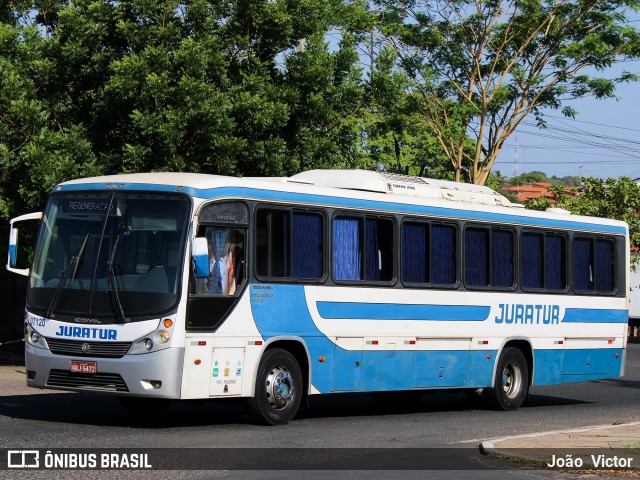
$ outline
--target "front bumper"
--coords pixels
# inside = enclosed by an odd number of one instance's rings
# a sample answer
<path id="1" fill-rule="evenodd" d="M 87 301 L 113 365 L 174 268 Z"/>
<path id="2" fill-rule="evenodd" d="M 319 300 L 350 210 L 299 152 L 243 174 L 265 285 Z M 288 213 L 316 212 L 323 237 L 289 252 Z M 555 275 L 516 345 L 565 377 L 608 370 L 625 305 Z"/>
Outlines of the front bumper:
<path id="1" fill-rule="evenodd" d="M 121 395 L 143 396 L 157 398 L 180 399 L 184 348 L 168 348 L 155 352 L 134 355 L 128 354 L 120 358 L 105 358 L 77 357 L 53 354 L 47 349 L 37 348 L 27 343 L 25 347 L 25 364 L 27 372 L 27 386 L 31 387 L 70 391 L 110 393 Z M 71 373 L 70 368 L 71 360 L 96 363 L 96 373 Z"/>

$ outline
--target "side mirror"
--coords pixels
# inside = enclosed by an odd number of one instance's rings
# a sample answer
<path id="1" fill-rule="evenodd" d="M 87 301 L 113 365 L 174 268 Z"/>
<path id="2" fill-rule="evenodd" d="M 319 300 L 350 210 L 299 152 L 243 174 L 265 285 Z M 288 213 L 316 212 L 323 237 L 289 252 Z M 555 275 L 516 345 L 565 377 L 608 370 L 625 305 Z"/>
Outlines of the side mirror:
<path id="1" fill-rule="evenodd" d="M 8 255 L 6 269 L 11 272 L 24 276 L 28 276 L 30 272 L 30 269 L 21 269 L 17 268 L 18 246 L 19 230 L 15 224 L 25 221 L 34 221 L 32 220 L 40 221 L 43 216 L 42 212 L 36 212 L 17 217 L 10 220 L 10 231 Z"/>
<path id="2" fill-rule="evenodd" d="M 196 278 L 207 278 L 209 275 L 209 256 L 207 239 L 203 237 L 195 237 L 192 242 L 192 260 L 194 267 L 194 274 Z"/>

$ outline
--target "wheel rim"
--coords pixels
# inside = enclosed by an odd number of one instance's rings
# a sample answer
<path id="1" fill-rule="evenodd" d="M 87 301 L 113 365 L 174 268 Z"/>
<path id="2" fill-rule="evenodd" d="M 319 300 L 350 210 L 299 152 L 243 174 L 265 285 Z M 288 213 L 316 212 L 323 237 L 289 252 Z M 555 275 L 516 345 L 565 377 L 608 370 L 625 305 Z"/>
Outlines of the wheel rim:
<path id="1" fill-rule="evenodd" d="M 502 384 L 505 395 L 510 398 L 513 398 L 517 396 L 521 390 L 522 382 L 522 373 L 519 364 L 515 363 L 508 363 L 504 368 L 502 374 Z"/>
<path id="2" fill-rule="evenodd" d="M 286 368 L 280 366 L 272 369 L 269 373 L 266 380 L 266 391 L 268 401 L 272 408 L 277 409 L 285 408 L 289 403 L 293 397 L 294 393 L 294 386 L 292 376 Z"/>

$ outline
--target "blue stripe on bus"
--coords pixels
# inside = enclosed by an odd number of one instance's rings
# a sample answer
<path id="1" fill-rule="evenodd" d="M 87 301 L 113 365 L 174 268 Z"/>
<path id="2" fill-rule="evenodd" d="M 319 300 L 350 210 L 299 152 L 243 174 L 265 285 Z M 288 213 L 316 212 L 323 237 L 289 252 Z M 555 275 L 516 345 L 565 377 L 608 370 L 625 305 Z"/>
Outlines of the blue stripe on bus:
<path id="1" fill-rule="evenodd" d="M 593 309 L 571 308 L 567 308 L 562 322 L 571 323 L 628 323 L 628 310 L 603 309 Z"/>
<path id="2" fill-rule="evenodd" d="M 485 220 L 542 226 L 591 230 L 621 234 L 625 234 L 626 230 L 622 226 L 604 225 L 579 221 L 578 222 L 555 219 L 531 217 L 504 213 L 497 213 L 431 206 L 397 203 L 375 200 L 356 199 L 332 196 L 239 187 L 221 187 L 209 189 L 199 189 L 191 187 L 183 187 L 180 192 L 195 197 L 208 199 L 219 198 L 249 198 L 258 200 L 290 201 L 321 206 L 372 209 L 380 211 L 399 212 L 410 214 L 423 214 L 456 219 Z M 118 191 L 127 190 L 177 192 L 177 185 L 146 184 L 141 183 L 121 183 L 122 187 Z M 112 191 L 107 188 L 108 183 L 87 183 L 55 186 L 54 192 L 63 191 L 101 190 Z"/>
<path id="3" fill-rule="evenodd" d="M 450 321 L 483 321 L 487 319 L 491 308 L 487 306 L 434 305 L 415 305 L 384 303 L 329 302 L 321 301 L 316 304 L 322 318 L 329 319 L 356 319 L 379 320 L 427 320 Z"/>
<path id="4" fill-rule="evenodd" d="M 533 354 L 534 362 L 534 372 L 533 385 L 549 385 L 607 378 L 620 377 L 622 367 L 623 349 L 619 348 L 605 348 L 603 349 L 552 349 L 534 350 Z"/>
<path id="5" fill-rule="evenodd" d="M 12 266 L 16 265 L 17 257 L 17 246 L 14 244 L 10 244 L 8 254 L 9 252 L 9 265 Z"/>

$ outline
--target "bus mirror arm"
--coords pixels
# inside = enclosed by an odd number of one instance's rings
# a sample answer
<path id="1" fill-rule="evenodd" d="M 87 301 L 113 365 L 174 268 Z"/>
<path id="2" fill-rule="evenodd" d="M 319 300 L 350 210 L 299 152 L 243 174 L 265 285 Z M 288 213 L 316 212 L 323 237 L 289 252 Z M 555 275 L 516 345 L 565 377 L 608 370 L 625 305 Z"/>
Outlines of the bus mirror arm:
<path id="1" fill-rule="evenodd" d="M 36 212 L 16 217 L 10 220 L 10 233 L 8 255 L 6 269 L 11 272 L 24 276 L 28 276 L 30 272 L 30 268 L 22 269 L 16 268 L 17 264 L 18 244 L 18 229 L 16 224 L 25 221 L 30 221 L 34 220 L 39 221 L 43 218 L 43 212 Z"/>
<path id="2" fill-rule="evenodd" d="M 208 243 L 206 238 L 202 237 L 195 237 L 192 242 L 192 261 L 194 269 L 194 276 L 197 278 L 207 278 L 209 275 L 209 266 Z"/>

